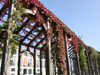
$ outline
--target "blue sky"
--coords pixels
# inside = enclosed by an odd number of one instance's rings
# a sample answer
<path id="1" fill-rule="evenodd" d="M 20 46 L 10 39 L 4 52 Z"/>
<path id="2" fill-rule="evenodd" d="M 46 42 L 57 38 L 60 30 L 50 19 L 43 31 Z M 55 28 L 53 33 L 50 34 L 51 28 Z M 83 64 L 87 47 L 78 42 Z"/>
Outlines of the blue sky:
<path id="1" fill-rule="evenodd" d="M 75 32 L 77 36 L 83 36 L 82 39 L 86 45 L 92 46 L 95 49 L 99 51 L 100 51 L 100 0 L 39 0 L 45 7 L 51 11 L 63 22 L 73 31 Z"/>

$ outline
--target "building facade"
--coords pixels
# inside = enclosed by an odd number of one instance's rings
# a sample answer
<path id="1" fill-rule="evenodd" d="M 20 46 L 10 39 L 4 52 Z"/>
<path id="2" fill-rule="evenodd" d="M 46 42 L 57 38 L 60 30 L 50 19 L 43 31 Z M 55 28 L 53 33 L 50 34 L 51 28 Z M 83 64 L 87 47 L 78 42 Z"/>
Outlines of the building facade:
<path id="1" fill-rule="evenodd" d="M 24 52 L 23 54 L 22 52 L 21 59 L 20 66 L 21 64 L 20 70 L 20 74 L 23 75 L 34 75 L 34 59 L 32 55 L 28 52 Z M 10 71 L 9 75 L 17 75 L 17 71 L 18 59 L 18 50 L 16 50 L 16 54 L 13 55 L 11 59 L 10 67 Z M 40 56 L 39 52 L 36 52 L 36 75 L 40 75 L 40 58 L 39 60 Z M 46 75 L 45 64 L 45 59 L 42 59 L 42 74 L 45 75 Z"/>

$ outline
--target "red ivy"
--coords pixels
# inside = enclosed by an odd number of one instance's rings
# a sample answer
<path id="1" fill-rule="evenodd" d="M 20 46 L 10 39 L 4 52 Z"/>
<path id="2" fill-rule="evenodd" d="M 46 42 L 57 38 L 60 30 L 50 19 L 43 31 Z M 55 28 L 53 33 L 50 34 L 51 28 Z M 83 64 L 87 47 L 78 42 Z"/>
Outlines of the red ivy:
<path id="1" fill-rule="evenodd" d="M 57 25 L 56 28 L 56 32 L 58 33 L 57 42 L 56 40 L 57 46 L 56 52 L 57 54 L 57 58 L 56 56 L 57 61 L 57 65 L 58 67 L 61 71 L 61 75 L 65 75 L 66 70 L 65 61 L 65 52 L 64 41 L 63 32 L 63 28 L 62 30 L 63 26 L 61 25 Z"/>
<path id="2" fill-rule="evenodd" d="M 75 35 L 73 35 L 72 39 L 72 43 L 73 49 L 75 52 L 79 52 L 79 44 L 78 37 Z"/>
<path id="3" fill-rule="evenodd" d="M 62 20 L 58 20 L 60 19 L 56 17 L 52 12 L 45 8 L 43 4 L 38 1 L 40 0 L 18 0 L 24 7 L 29 9 L 33 10 L 34 7 L 36 7 L 38 12 L 37 11 L 37 15 L 35 16 L 37 16 L 39 21 L 42 23 L 43 21 L 43 17 L 42 19 L 41 14 L 43 14 L 47 16 L 48 17 L 50 17 L 50 23 L 52 20 L 58 25 L 63 25 L 61 26 L 65 27 L 65 29 L 67 32 L 68 33 L 72 35 L 76 34 L 68 28 L 63 22 L 60 21 Z M 32 5 L 33 5 L 33 6 L 32 7 Z"/>

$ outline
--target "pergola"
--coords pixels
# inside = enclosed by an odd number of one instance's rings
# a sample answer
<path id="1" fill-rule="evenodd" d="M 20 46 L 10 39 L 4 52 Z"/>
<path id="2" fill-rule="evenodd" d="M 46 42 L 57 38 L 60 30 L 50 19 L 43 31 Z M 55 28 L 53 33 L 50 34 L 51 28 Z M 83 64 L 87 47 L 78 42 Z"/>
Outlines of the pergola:
<path id="1" fill-rule="evenodd" d="M 14 34 L 18 34 L 20 36 L 16 38 L 20 43 L 18 44 L 19 46 L 18 66 L 18 75 L 20 75 L 20 61 L 21 53 L 25 52 L 21 50 L 22 45 L 27 46 L 27 47 L 26 51 L 30 52 L 33 55 L 34 59 L 34 65 L 36 65 L 36 51 L 39 50 L 40 52 L 40 75 L 42 75 L 42 71 L 41 66 L 42 68 L 41 60 L 43 52 L 43 51 L 45 52 L 46 66 L 46 75 L 51 75 L 51 59 L 53 59 L 54 63 L 54 75 L 56 74 L 56 70 L 55 67 L 56 67 L 55 63 L 56 63 L 59 71 L 58 72 L 59 75 L 60 75 L 67 70 L 67 74 L 70 75 L 71 75 L 70 71 L 71 71 L 69 63 L 69 58 L 73 60 L 73 61 L 76 66 L 75 68 L 78 67 L 78 69 L 75 69 L 77 73 L 75 74 L 81 75 L 80 70 L 78 55 L 79 50 L 78 47 L 80 42 L 82 42 L 73 31 L 69 28 L 50 11 L 43 6 L 38 0 L 18 0 L 20 4 L 21 4 L 23 8 L 26 8 L 26 13 L 29 15 L 23 14 L 21 17 L 24 19 L 19 23 L 20 27 L 16 30 L 14 30 Z M 11 19 L 11 12 L 14 12 L 11 10 L 17 7 L 11 5 L 13 5 L 13 0 L 1 0 L 0 2 L 2 5 L 3 6 L 0 11 L 0 21 L 3 22 L 2 18 L 6 16 L 4 15 L 7 15 L 8 10 L 9 12 L 8 18 L 10 17 Z M 1 32 L 0 35 L 0 39 L 4 39 L 3 35 L 4 33 L 5 32 Z M 1 71 L 4 72 L 5 65 L 3 63 L 2 66 Z M 36 66 L 34 66 L 34 75 L 36 75 Z M 38 47 L 40 44 L 44 45 L 40 48 Z M 34 52 L 31 51 L 31 48 L 35 49 L 34 50 Z M 86 47 L 85 43 L 84 46 Z M 6 54 L 5 52 L 4 54 Z M 5 61 L 4 59 L 3 61 Z M 5 58 L 6 60 L 6 57 Z"/>

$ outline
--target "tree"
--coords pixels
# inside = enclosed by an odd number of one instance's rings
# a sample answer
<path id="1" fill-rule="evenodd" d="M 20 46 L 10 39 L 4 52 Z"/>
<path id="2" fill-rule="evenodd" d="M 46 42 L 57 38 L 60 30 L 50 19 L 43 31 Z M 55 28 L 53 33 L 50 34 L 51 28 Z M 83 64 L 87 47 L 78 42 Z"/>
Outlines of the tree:
<path id="1" fill-rule="evenodd" d="M 4 43 L 4 49 L 2 46 L 1 49 L 0 49 L 2 53 L 1 52 L 2 58 L 2 62 L 1 71 L 1 75 L 9 74 L 9 70 L 10 60 L 11 55 L 14 54 L 15 50 L 17 47 L 17 43 L 19 43 L 16 38 L 19 36 L 16 34 L 14 34 L 14 30 L 16 30 L 21 26 L 18 25 L 21 20 L 24 20 L 21 18 L 22 14 L 26 13 L 25 12 L 25 8 L 22 8 L 21 4 L 18 3 L 17 0 L 8 0 L 8 3 L 10 3 L 9 6 L 9 10 L 7 22 L 6 20 L 5 23 L 2 25 L 1 25 L 0 29 L 1 27 L 0 33 L 4 32 L 2 33 L 4 33 L 2 41 L 0 38 L 0 40 L 2 43 L 3 45 Z M 15 7 L 16 7 L 16 9 L 12 8 Z"/>

